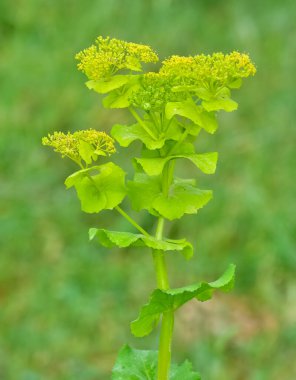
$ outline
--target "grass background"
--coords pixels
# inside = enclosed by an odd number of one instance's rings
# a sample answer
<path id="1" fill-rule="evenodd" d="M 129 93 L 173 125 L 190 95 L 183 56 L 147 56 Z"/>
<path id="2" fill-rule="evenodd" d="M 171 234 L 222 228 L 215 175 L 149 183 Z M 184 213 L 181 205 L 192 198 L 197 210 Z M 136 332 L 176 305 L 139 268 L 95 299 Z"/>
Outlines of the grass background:
<path id="1" fill-rule="evenodd" d="M 135 251 L 109 251 L 88 242 L 87 232 L 90 225 L 126 230 L 130 228 L 115 213 L 109 212 L 95 216 L 82 214 L 74 192 L 64 190 L 63 180 L 74 168 L 40 144 L 41 137 L 54 130 L 71 131 L 90 127 L 107 130 L 116 122 L 128 120 L 126 112 L 103 110 L 96 94 L 84 88 L 84 76 L 75 69 L 74 54 L 92 43 L 98 34 L 152 45 L 163 59 L 172 54 L 182 55 L 237 50 L 249 53 L 259 69 L 256 77 L 247 81 L 234 98 L 241 104 L 237 113 L 220 115 L 220 128 L 216 136 L 205 137 L 199 144 L 200 150 L 219 150 L 220 158 L 216 176 L 201 177 L 203 185 L 214 190 L 214 200 L 196 216 L 187 216 L 181 224 L 167 226 L 167 233 L 180 237 L 187 236 L 196 246 L 196 256 L 190 264 L 175 254 L 168 259 L 173 286 L 218 277 L 230 261 L 238 265 L 237 286 L 231 294 L 216 296 L 213 301 L 203 304 L 192 302 L 177 313 L 174 341 L 174 361 L 190 358 L 205 380 L 292 380 L 296 378 L 295 350 L 296 340 L 295 267 L 296 205 L 295 102 L 296 2 L 288 0 L 235 1 L 203 0 L 120 0 L 75 1 L 1 0 L 0 5 L 0 71 L 1 93 L 0 116 L 0 245 L 0 380 L 107 380 L 118 350 L 125 341 L 139 348 L 156 347 L 157 334 L 143 340 L 132 339 L 128 325 L 155 284 L 150 255 Z M 143 213 L 141 220 L 147 225 L 152 221 Z"/>

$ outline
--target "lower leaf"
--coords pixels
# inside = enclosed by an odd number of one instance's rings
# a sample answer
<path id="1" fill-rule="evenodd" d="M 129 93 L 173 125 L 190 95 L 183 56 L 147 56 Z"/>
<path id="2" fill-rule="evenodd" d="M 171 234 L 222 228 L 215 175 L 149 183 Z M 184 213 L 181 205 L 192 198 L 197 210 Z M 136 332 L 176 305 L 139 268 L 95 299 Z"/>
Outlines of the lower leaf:
<path id="1" fill-rule="evenodd" d="M 112 380 L 155 380 L 157 371 L 157 351 L 148 351 L 132 349 L 126 344 L 120 351 L 114 367 L 112 371 Z"/>
<path id="2" fill-rule="evenodd" d="M 192 371 L 192 365 L 189 361 L 185 361 L 182 365 L 179 365 L 173 364 L 170 371 L 170 380 L 201 380 L 201 378 L 199 374 L 195 372 Z"/>
<path id="3" fill-rule="evenodd" d="M 205 301 L 211 299 L 212 295 L 215 290 L 229 291 L 233 287 L 235 274 L 235 267 L 232 263 L 222 276 L 214 282 L 209 283 L 203 282 L 191 285 L 181 288 L 166 290 L 162 290 L 158 289 L 154 290 L 150 297 L 149 302 L 141 308 L 139 316 L 136 320 L 131 323 L 131 330 L 134 335 L 138 337 L 142 337 L 149 334 L 158 324 L 161 314 L 170 311 L 174 311 L 181 307 L 184 304 L 194 298 L 200 301 Z"/>
<path id="4" fill-rule="evenodd" d="M 127 247 L 133 246 L 137 247 L 146 247 L 158 250 L 167 251 L 180 251 L 184 255 L 186 259 L 190 259 L 193 254 L 193 248 L 191 244 L 185 239 L 177 239 L 179 240 L 167 239 L 158 240 L 151 236 L 146 236 L 142 234 L 136 234 L 128 232 L 111 231 L 103 229 L 90 228 L 89 235 L 90 239 L 97 238 L 102 245 L 109 248 L 117 246 L 122 248 Z"/>
<path id="5" fill-rule="evenodd" d="M 133 349 L 126 344 L 119 352 L 116 362 L 112 371 L 112 380 L 156 380 L 157 376 L 158 355 L 158 351 L 139 350 Z M 172 380 L 201 380 L 200 375 L 197 373 L 192 371 L 192 366 L 190 362 L 186 361 L 181 365 L 172 364 L 169 379 Z"/>

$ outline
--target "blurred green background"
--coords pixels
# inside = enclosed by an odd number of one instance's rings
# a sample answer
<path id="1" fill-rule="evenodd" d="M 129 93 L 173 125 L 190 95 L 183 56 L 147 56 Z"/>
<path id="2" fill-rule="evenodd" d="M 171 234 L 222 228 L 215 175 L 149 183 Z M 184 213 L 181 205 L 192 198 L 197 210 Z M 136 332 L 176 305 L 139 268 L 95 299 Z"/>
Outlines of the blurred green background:
<path id="1" fill-rule="evenodd" d="M 0 203 L 0 380 L 107 380 L 118 350 L 126 341 L 138 348 L 156 348 L 157 334 L 142 340 L 133 339 L 129 331 L 129 321 L 135 318 L 139 307 L 155 285 L 150 252 L 106 250 L 88 241 L 88 227 L 95 226 L 131 230 L 113 211 L 94 216 L 82 214 L 74 191 L 66 191 L 62 181 L 76 168 L 40 144 L 41 137 L 55 130 L 70 131 L 92 127 L 109 131 L 114 122 L 127 122 L 129 118 L 125 111 L 103 110 L 97 94 L 86 89 L 84 76 L 76 70 L 75 53 L 91 44 L 99 34 L 152 45 L 163 59 L 172 54 L 182 55 L 237 50 L 250 53 L 258 69 L 257 76 L 247 80 L 241 90 L 233 96 L 241 105 L 236 113 L 220 115 L 220 129 L 215 136 L 202 135 L 198 144 L 200 151 L 217 150 L 220 156 L 217 174 L 199 178 L 203 187 L 214 189 L 214 200 L 197 215 L 184 217 L 181 224 L 170 224 L 166 233 L 178 237 L 186 236 L 197 247 L 194 260 L 186 264 L 178 254 L 168 257 L 173 286 L 217 278 L 230 261 L 238 265 L 236 289 L 230 294 L 216 296 L 206 304 L 190 303 L 177 313 L 174 340 L 174 360 L 179 362 L 188 357 L 205 380 L 292 380 L 296 378 L 296 321 L 295 240 L 296 234 L 295 121 L 296 2 L 287 0 L 224 0 L 153 0 L 15 1 L 1 0 L 0 5 L 0 79 L 1 85 L 0 138 Z M 151 220 L 144 212 L 140 217 L 147 228 Z M 131 168 L 127 153 L 126 167 Z"/>

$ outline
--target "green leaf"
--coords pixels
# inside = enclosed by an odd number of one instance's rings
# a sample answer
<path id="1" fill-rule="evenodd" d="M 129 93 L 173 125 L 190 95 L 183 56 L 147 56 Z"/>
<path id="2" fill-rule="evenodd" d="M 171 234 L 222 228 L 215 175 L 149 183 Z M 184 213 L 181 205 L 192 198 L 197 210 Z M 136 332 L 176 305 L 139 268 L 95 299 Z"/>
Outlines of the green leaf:
<path id="1" fill-rule="evenodd" d="M 64 181 L 67 188 L 74 186 L 77 192 L 78 197 L 81 202 L 81 206 L 82 210 L 88 213 L 97 213 L 104 209 L 112 209 L 116 206 L 121 203 L 126 194 L 125 183 L 124 185 L 125 172 L 119 167 L 111 162 L 103 165 L 95 166 L 90 168 L 81 170 L 72 174 Z M 92 172 L 99 172 L 93 176 Z"/>
<path id="2" fill-rule="evenodd" d="M 155 380 L 157 371 L 157 363 L 158 351 L 148 351 L 132 349 L 126 344 L 120 351 L 114 367 L 112 371 L 112 380 Z"/>
<path id="3" fill-rule="evenodd" d="M 209 101 L 204 101 L 202 104 L 203 106 L 207 111 L 224 110 L 228 112 L 231 112 L 237 109 L 238 107 L 238 103 L 233 100 L 229 98 L 230 99 L 220 99 Z"/>
<path id="4" fill-rule="evenodd" d="M 201 120 L 200 113 L 202 112 L 202 108 L 201 107 L 196 105 L 192 100 L 193 99 L 187 99 L 187 100 L 180 102 L 171 102 L 167 103 L 165 110 L 165 112 L 167 119 L 171 119 L 174 115 L 177 115 L 185 117 L 189 119 L 195 123 L 195 124 L 199 125 L 201 124 Z"/>
<path id="5" fill-rule="evenodd" d="M 166 149 L 165 155 L 171 156 L 172 155 L 188 155 L 195 154 L 195 148 L 194 144 L 189 141 L 194 141 L 193 137 L 191 136 L 187 137 L 183 142 L 179 143 L 177 141 L 177 145 L 175 142 L 171 141 L 166 144 L 166 145 L 167 151 Z M 143 158 L 147 158 L 143 155 L 142 153 Z"/>
<path id="6" fill-rule="evenodd" d="M 144 209 L 151 211 L 152 207 L 154 201 L 161 192 L 161 181 L 159 177 L 150 177 L 145 174 L 141 173 L 136 173 L 133 181 L 128 181 L 127 186 L 128 195 L 131 202 L 132 208 L 137 211 Z"/>
<path id="7" fill-rule="evenodd" d="M 229 88 L 234 89 L 239 89 L 241 87 L 242 83 L 242 78 L 235 78 L 237 79 L 233 79 L 233 81 L 228 84 Z"/>
<path id="8" fill-rule="evenodd" d="M 167 162 L 174 159 L 180 158 L 184 158 L 189 160 L 197 167 L 202 171 L 207 174 L 212 174 L 215 172 L 218 155 L 217 152 L 213 152 L 209 153 L 199 154 L 175 155 L 166 157 L 150 158 L 135 158 L 136 162 L 140 164 L 144 171 L 150 176 L 160 175 L 162 172 Z"/>
<path id="9" fill-rule="evenodd" d="M 157 375 L 158 355 L 158 351 L 138 350 L 125 345 L 119 352 L 115 365 L 112 371 L 112 380 L 156 380 Z M 169 379 L 172 380 L 201 380 L 200 375 L 192 371 L 192 365 L 187 360 L 181 365 L 172 364 Z"/>
<path id="10" fill-rule="evenodd" d="M 212 91 L 204 87 L 195 87 L 194 90 L 195 95 L 201 99 L 204 100 L 208 100 L 213 96 Z"/>
<path id="11" fill-rule="evenodd" d="M 159 135 L 155 127 L 152 123 L 146 121 L 144 122 L 146 129 L 139 124 L 134 124 L 129 126 L 116 124 L 112 127 L 111 134 L 112 136 L 121 146 L 126 147 L 130 145 L 133 141 L 138 140 L 142 141 L 147 148 L 151 150 L 160 149 L 164 145 L 166 140 L 173 140 L 178 141 L 181 136 L 182 132 L 180 128 L 173 122 L 165 135 Z M 151 131 L 150 135 L 146 130 L 147 128 L 150 132 Z M 157 138 L 153 138 L 152 136 L 157 136 Z"/>
<path id="12" fill-rule="evenodd" d="M 197 137 L 199 134 L 201 130 L 201 127 L 199 125 L 192 123 L 188 124 L 185 124 L 183 125 L 186 130 L 187 131 L 189 135 Z"/>
<path id="13" fill-rule="evenodd" d="M 175 115 L 182 116 L 190 120 L 195 124 L 210 133 L 214 133 L 218 126 L 216 118 L 216 114 L 213 112 L 210 113 L 205 111 L 201 106 L 195 104 L 192 99 L 187 99 L 186 101 L 178 102 L 173 102 L 167 103 L 165 111 L 167 119 L 171 119 Z M 199 132 L 198 128 L 193 128 L 189 124 L 189 133 L 196 136 Z M 211 109 L 206 111 L 212 111 Z M 183 126 L 186 128 L 186 125 Z"/>
<path id="14" fill-rule="evenodd" d="M 216 112 L 208 112 L 204 111 L 200 113 L 201 121 L 201 127 L 206 131 L 211 134 L 215 133 L 218 127 L 217 117 L 216 116 Z"/>
<path id="15" fill-rule="evenodd" d="M 202 105 L 206 111 L 211 112 L 209 111 L 224 110 L 228 112 L 231 112 L 237 109 L 238 105 L 235 101 L 230 98 L 231 92 L 230 94 L 230 90 L 226 87 L 221 87 L 216 93 L 214 97 L 206 101 L 202 101 Z"/>
<path id="16" fill-rule="evenodd" d="M 192 158 L 190 158 L 195 165 L 203 172 L 206 174 L 214 174 L 216 170 L 216 168 L 218 157 L 218 153 L 216 152 L 208 152 L 210 153 L 198 154 Z"/>
<path id="17" fill-rule="evenodd" d="M 168 197 L 161 192 L 153 202 L 153 208 L 161 215 L 165 218 L 172 220 L 180 218 L 185 214 L 192 214 L 197 213 L 198 210 L 206 205 L 212 198 L 212 190 L 201 190 L 192 185 L 187 183 L 187 181 L 177 181 L 171 186 Z"/>
<path id="18" fill-rule="evenodd" d="M 199 374 L 195 372 L 192 371 L 192 364 L 188 361 L 186 361 L 181 365 L 172 364 L 170 372 L 170 380 L 201 380 L 201 378 Z"/>
<path id="19" fill-rule="evenodd" d="M 91 228 L 89 231 L 89 235 L 90 239 L 94 239 L 96 237 L 100 243 L 102 245 L 109 248 L 112 247 L 119 247 L 123 248 L 132 246 L 133 247 L 146 247 L 159 250 L 166 251 L 180 251 L 184 255 L 186 259 L 190 259 L 193 254 L 193 248 L 191 244 L 184 239 L 175 240 L 171 239 L 166 239 L 158 240 L 151 236 L 146 236 L 142 234 L 135 234 L 127 232 L 109 231 L 110 230 Z"/>
<path id="20" fill-rule="evenodd" d="M 90 170 L 91 169 L 84 169 L 73 173 L 69 176 L 66 179 L 64 183 L 67 189 L 68 189 L 80 183 Z M 93 167 L 96 168 L 96 167 L 97 166 Z"/>
<path id="21" fill-rule="evenodd" d="M 92 163 L 92 159 L 96 159 L 97 157 L 91 144 L 88 143 L 82 140 L 80 140 L 79 143 L 79 153 L 82 158 L 86 163 L 86 164 L 90 164 Z"/>
<path id="22" fill-rule="evenodd" d="M 134 124 L 129 126 L 116 124 L 112 127 L 111 134 L 112 136 L 121 146 L 126 147 L 130 145 L 133 141 L 137 140 L 141 140 L 145 145 L 149 149 L 158 149 L 163 145 L 163 141 L 153 138 L 142 126 L 138 124 Z M 146 123 L 147 128 L 154 134 L 156 133 L 155 127 L 151 124 Z"/>
<path id="23" fill-rule="evenodd" d="M 137 90 L 140 86 L 139 82 L 139 78 L 138 74 L 133 76 L 129 76 L 130 80 L 125 85 L 123 88 L 116 89 L 109 93 L 103 100 L 103 104 L 105 108 L 126 108 L 130 106 L 130 98 L 133 92 Z"/>
<path id="24" fill-rule="evenodd" d="M 155 212 L 167 219 L 172 220 L 180 218 L 185 214 L 194 214 L 211 200 L 212 196 L 212 191 L 208 190 L 200 190 L 193 185 L 192 181 L 184 180 L 176 180 L 170 188 L 168 197 L 164 195 L 161 188 L 160 178 L 157 176 L 150 177 L 142 173 L 137 173 L 134 178 L 134 181 L 129 181 L 127 185 L 128 191 L 128 195 L 131 201 L 133 209 L 137 211 L 144 209 L 155 215 Z"/>
<path id="25" fill-rule="evenodd" d="M 142 337 L 148 335 L 158 324 L 161 314 L 170 311 L 175 311 L 187 302 L 195 298 L 200 301 L 206 301 L 212 298 L 213 292 L 216 290 L 228 291 L 232 289 L 234 283 L 235 271 L 235 267 L 232 263 L 222 276 L 217 281 L 209 283 L 203 282 L 181 288 L 166 290 L 162 290 L 158 289 L 154 290 L 150 297 L 149 302 L 141 308 L 139 316 L 136 320 L 131 323 L 131 330 L 134 335 L 138 337 Z"/>
<path id="26" fill-rule="evenodd" d="M 121 87 L 125 84 L 130 80 L 130 76 L 128 75 L 116 75 L 106 79 L 106 78 L 99 80 L 91 80 L 87 82 L 86 81 L 86 86 L 90 89 L 92 89 L 97 92 L 101 94 L 104 94 L 109 92 L 115 89 L 117 89 Z"/>

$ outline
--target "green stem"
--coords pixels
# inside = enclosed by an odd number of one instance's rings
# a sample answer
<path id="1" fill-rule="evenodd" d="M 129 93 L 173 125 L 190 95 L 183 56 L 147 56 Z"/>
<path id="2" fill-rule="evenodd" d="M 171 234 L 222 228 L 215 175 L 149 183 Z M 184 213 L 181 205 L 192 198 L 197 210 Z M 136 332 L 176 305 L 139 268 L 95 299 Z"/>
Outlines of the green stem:
<path id="1" fill-rule="evenodd" d="M 168 311 L 163 314 L 159 346 L 158 365 L 158 380 L 168 380 L 169 376 L 171 357 L 171 345 L 174 323 L 174 315 L 173 311 Z"/>
<path id="2" fill-rule="evenodd" d="M 164 252 L 160 250 L 154 250 L 153 253 L 154 264 L 156 272 L 157 281 L 157 285 L 159 289 L 161 289 L 165 290 L 169 289 L 169 285 L 167 272 L 165 260 Z M 158 221 L 155 238 L 160 241 L 162 238 L 164 223 L 164 218 L 159 218 Z"/>
<path id="3" fill-rule="evenodd" d="M 186 130 L 185 130 L 178 141 L 170 150 L 167 155 L 169 156 L 173 154 L 176 149 L 181 145 L 188 135 L 188 131 Z"/>
<path id="4" fill-rule="evenodd" d="M 148 237 L 150 237 L 150 234 L 146 231 L 131 217 L 123 210 L 118 206 L 114 207 L 114 209 L 118 211 L 125 219 L 139 231 L 144 235 Z M 94 185 L 98 191 L 100 191 L 99 190 L 95 182 L 89 173 L 87 173 L 87 176 Z"/>
<path id="5" fill-rule="evenodd" d="M 151 130 L 147 127 L 143 121 L 139 116 L 135 110 L 131 107 L 129 107 L 129 110 L 131 113 L 141 126 L 147 133 L 152 139 L 157 140 L 157 138 Z"/>
<path id="6" fill-rule="evenodd" d="M 169 380 L 169 374 L 171 358 L 171 347 L 172 337 L 174 322 L 174 315 L 173 311 L 168 311 L 163 314 L 162 319 L 160 338 L 159 344 L 158 363 L 158 380 Z M 154 262 L 156 271 L 157 283 L 158 288 L 164 290 L 169 290 L 169 284 L 167 270 L 165 260 L 164 252 L 160 250 L 154 250 L 153 253 Z M 164 218 L 159 218 L 158 221 L 155 238 L 159 240 L 162 239 L 163 230 L 164 224 Z"/>
<path id="7" fill-rule="evenodd" d="M 149 233 L 146 231 L 132 218 L 123 210 L 118 206 L 116 206 L 115 209 L 116 210 L 127 220 L 128 220 L 131 225 L 132 225 L 139 231 L 144 235 L 148 237 L 150 237 Z"/>
<path id="8" fill-rule="evenodd" d="M 149 117 L 152 122 L 156 128 L 158 132 L 161 132 L 161 123 L 159 123 L 153 112 L 150 111 L 148 114 Z"/>
<path id="9" fill-rule="evenodd" d="M 172 310 L 163 313 L 162 318 L 158 356 L 158 371 L 157 380 L 169 380 L 169 376 L 171 359 L 171 348 L 174 320 L 174 313 Z M 158 288 L 162 290 L 166 290 L 170 289 L 164 251 L 160 250 L 153 250 L 153 257 L 156 274 Z M 170 186 L 173 180 L 174 163 L 169 162 L 164 171 L 162 181 L 162 189 L 164 196 L 168 195 Z M 163 235 L 164 222 L 164 218 L 160 217 L 158 220 L 155 237 L 157 240 L 161 240 Z M 130 110 L 133 115 L 146 130 L 145 126 L 142 125 L 142 119 L 138 120 L 139 116 L 131 107 Z M 157 129 L 157 124 L 154 119 L 154 123 Z M 161 125 L 163 125 L 163 121 L 162 119 Z"/>

